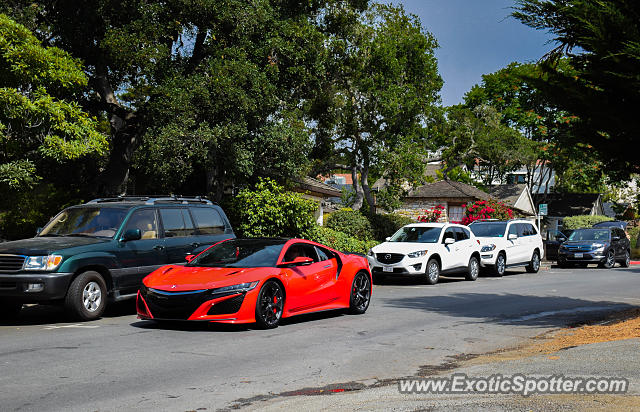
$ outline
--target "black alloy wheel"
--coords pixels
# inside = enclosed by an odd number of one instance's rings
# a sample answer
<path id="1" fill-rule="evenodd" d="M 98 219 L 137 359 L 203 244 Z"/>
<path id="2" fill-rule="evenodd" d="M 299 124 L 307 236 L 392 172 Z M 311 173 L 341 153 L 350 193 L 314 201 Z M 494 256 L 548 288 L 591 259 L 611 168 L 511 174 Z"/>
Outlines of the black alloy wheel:
<path id="1" fill-rule="evenodd" d="M 365 313 L 369 305 L 371 296 L 371 283 L 368 275 L 363 272 L 358 272 L 354 278 L 351 289 L 349 313 L 354 314 L 361 314 Z"/>
<path id="2" fill-rule="evenodd" d="M 273 280 L 269 280 L 263 284 L 258 296 L 256 306 L 256 323 L 262 328 L 269 329 L 278 327 L 280 321 L 283 313 L 284 301 L 284 291 L 281 285 L 277 282 Z"/>

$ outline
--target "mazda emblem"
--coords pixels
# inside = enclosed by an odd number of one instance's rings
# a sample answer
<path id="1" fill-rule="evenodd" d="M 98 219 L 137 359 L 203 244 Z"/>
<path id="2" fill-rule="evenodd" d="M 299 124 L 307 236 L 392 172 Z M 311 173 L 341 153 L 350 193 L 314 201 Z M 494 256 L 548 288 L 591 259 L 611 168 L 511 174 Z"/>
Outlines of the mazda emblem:
<path id="1" fill-rule="evenodd" d="M 386 254 L 385 257 L 386 260 L 390 260 L 391 258 L 391 254 Z"/>

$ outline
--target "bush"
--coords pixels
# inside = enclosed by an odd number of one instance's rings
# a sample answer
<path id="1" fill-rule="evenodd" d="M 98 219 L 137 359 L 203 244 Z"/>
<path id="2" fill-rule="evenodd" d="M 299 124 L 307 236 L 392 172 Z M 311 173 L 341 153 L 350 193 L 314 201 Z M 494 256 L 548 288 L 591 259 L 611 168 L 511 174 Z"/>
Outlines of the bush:
<path id="1" fill-rule="evenodd" d="M 414 219 L 398 214 L 375 214 L 367 216 L 372 228 L 374 239 L 382 241 L 387 237 L 392 236 L 397 230 L 406 225 L 411 223 L 415 223 Z"/>
<path id="2" fill-rule="evenodd" d="M 329 228 L 316 225 L 306 232 L 303 238 L 323 244 L 329 247 L 342 252 L 350 252 L 367 254 L 370 249 L 380 243 L 376 241 L 364 241 L 353 238 L 342 232 Z"/>
<path id="3" fill-rule="evenodd" d="M 318 207 L 316 202 L 303 198 L 301 194 L 284 191 L 283 187 L 269 179 L 261 179 L 254 190 L 244 189 L 230 202 L 230 207 L 225 210 L 229 215 L 235 232 L 240 237 L 300 237 L 315 225 L 314 214 Z"/>
<path id="4" fill-rule="evenodd" d="M 373 238 L 372 228 L 368 219 L 361 213 L 348 208 L 345 208 L 330 214 L 330 215 L 327 219 L 326 226 L 331 229 L 342 232 L 351 237 L 361 240 L 372 240 Z"/>
<path id="5" fill-rule="evenodd" d="M 563 229 L 575 229 L 587 227 L 591 227 L 593 224 L 605 221 L 610 221 L 614 219 L 605 216 L 591 215 L 580 215 L 574 216 L 567 217 L 563 219 Z"/>
<path id="6" fill-rule="evenodd" d="M 474 221 L 481 219 L 492 219 L 505 220 L 512 219 L 514 215 L 512 210 L 503 203 L 492 199 L 485 201 L 476 201 L 475 203 L 468 205 L 463 205 L 465 208 L 465 214 L 462 220 L 462 224 L 468 225 Z"/>
<path id="7" fill-rule="evenodd" d="M 630 241 L 630 247 L 633 249 L 640 247 L 640 243 L 639 245 L 637 241 L 640 234 L 640 226 L 636 226 L 638 227 L 629 228 L 628 230 Z"/>
<path id="8" fill-rule="evenodd" d="M 424 215 L 418 216 L 418 222 L 438 222 L 445 208 L 439 204 L 433 208 L 424 210 Z"/>

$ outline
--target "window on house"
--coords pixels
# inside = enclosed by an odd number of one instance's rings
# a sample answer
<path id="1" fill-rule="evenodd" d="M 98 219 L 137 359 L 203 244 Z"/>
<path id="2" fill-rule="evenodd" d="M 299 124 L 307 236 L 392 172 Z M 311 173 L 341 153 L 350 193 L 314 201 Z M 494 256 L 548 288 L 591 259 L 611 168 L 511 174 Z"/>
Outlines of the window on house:
<path id="1" fill-rule="evenodd" d="M 456 205 L 454 206 L 449 206 L 448 211 L 448 217 L 450 222 L 461 222 L 463 218 L 464 212 L 464 208 L 461 206 Z"/>

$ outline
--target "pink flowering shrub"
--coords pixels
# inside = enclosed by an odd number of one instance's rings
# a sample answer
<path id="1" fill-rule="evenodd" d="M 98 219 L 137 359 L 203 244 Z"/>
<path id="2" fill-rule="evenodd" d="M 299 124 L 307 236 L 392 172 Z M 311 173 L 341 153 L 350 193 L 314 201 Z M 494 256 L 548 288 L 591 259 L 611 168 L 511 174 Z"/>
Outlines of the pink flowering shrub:
<path id="1" fill-rule="evenodd" d="M 421 222 L 437 222 L 440 218 L 441 217 L 444 210 L 444 206 L 440 205 L 438 205 L 431 209 L 425 209 L 424 214 L 425 215 L 422 215 L 418 216 L 418 221 Z"/>
<path id="2" fill-rule="evenodd" d="M 475 203 L 467 205 L 462 205 L 465 209 L 464 216 L 462 220 L 462 224 L 467 225 L 477 220 L 484 219 L 492 219 L 505 220 L 512 219 L 514 215 L 513 211 L 502 202 L 492 200 L 486 201 L 476 201 Z"/>

